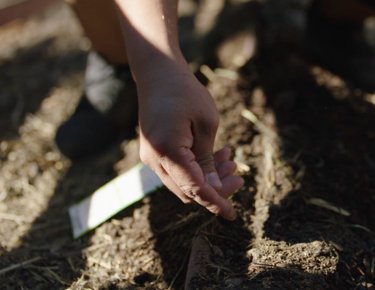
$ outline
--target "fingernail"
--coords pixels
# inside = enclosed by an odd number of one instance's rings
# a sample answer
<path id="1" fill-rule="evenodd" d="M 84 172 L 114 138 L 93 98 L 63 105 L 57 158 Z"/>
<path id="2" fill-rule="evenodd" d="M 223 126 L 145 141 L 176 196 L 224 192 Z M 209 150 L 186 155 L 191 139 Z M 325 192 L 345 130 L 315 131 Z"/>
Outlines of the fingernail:
<path id="1" fill-rule="evenodd" d="M 218 190 L 221 189 L 222 185 L 222 184 L 218 175 L 216 172 L 211 172 L 206 175 L 206 181 L 213 187 Z"/>

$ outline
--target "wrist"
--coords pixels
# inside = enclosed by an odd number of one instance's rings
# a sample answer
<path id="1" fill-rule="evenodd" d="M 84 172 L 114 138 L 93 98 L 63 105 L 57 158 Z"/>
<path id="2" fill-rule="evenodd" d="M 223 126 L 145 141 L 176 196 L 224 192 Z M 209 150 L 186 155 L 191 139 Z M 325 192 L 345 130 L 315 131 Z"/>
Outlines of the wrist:
<path id="1" fill-rule="evenodd" d="M 156 85 L 161 84 L 167 82 L 172 78 L 179 77 L 186 77 L 192 75 L 187 63 L 183 56 L 168 57 L 167 55 L 160 55 L 150 56 L 141 61 L 143 62 L 134 64 L 132 69 L 139 89 L 155 84 Z"/>

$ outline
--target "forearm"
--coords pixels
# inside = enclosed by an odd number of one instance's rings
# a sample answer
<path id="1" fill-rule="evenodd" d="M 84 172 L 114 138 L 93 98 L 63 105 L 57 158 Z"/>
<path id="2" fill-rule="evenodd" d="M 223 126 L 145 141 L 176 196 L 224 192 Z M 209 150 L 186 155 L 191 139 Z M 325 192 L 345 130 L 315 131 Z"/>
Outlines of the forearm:
<path id="1" fill-rule="evenodd" d="M 160 73 L 160 68 L 170 65 L 174 65 L 186 67 L 186 63 L 183 57 L 179 46 L 177 26 L 177 0 L 115 0 L 118 6 L 120 14 L 120 20 L 123 26 L 124 34 L 129 61 L 136 79 L 141 82 L 146 79 L 152 78 L 152 75 Z"/>
<path id="2" fill-rule="evenodd" d="M 120 16 L 123 27 L 128 57 L 132 70 L 137 82 L 139 102 L 140 140 L 140 159 L 157 173 L 165 185 L 179 197 L 183 202 L 188 203 L 194 201 L 205 207 L 212 212 L 230 220 L 235 219 L 235 211 L 227 197 L 234 193 L 243 183 L 239 177 L 233 175 L 236 166 L 229 158 L 231 153 L 222 151 L 215 160 L 212 150 L 218 124 L 219 116 L 213 100 L 208 91 L 198 81 L 188 69 L 179 47 L 177 31 L 177 0 L 115 0 L 120 10 Z M 232 168 L 228 173 L 219 175 L 216 170 L 215 163 L 220 162 L 225 166 Z"/>

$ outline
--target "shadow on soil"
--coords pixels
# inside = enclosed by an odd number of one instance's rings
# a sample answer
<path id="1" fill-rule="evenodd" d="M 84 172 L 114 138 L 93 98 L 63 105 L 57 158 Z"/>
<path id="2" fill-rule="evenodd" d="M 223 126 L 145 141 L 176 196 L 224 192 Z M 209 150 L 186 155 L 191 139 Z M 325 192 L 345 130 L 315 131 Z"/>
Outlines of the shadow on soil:
<path id="1" fill-rule="evenodd" d="M 1 89 L 0 96 L 0 140 L 15 138 L 18 133 L 18 129 L 22 124 L 26 115 L 37 111 L 43 99 L 47 97 L 50 91 L 63 79 L 67 76 L 81 71 L 84 63 L 85 55 L 84 51 L 70 51 L 65 54 L 61 54 L 57 55 L 52 52 L 53 48 L 53 38 L 38 43 L 31 47 L 18 50 L 14 58 L 0 63 L 0 85 Z"/>
<path id="2" fill-rule="evenodd" d="M 306 54 L 296 42 L 288 43 L 288 35 L 270 37 L 270 29 L 266 14 L 272 12 L 272 7 L 265 8 L 256 3 L 249 3 L 233 8 L 226 2 L 224 10 L 220 13 L 216 24 L 203 43 L 205 59 L 210 66 L 216 67 L 218 62 L 213 51 L 227 38 L 250 27 L 256 29 L 260 44 L 258 48 L 259 54 L 242 68 L 245 77 L 255 81 L 247 88 L 250 92 L 255 86 L 261 86 L 267 96 L 267 107 L 275 113 L 277 130 L 281 143 L 281 151 L 283 160 L 297 171 L 302 170 L 299 189 L 291 193 L 278 204 L 270 208 L 269 217 L 264 226 L 264 238 L 276 241 L 285 241 L 290 245 L 320 241 L 330 244 L 335 250 L 339 258 L 336 271 L 331 274 L 311 274 L 301 269 L 286 266 L 266 269 L 250 281 L 249 287 L 253 289 L 366 289 L 375 282 L 375 275 L 373 266 L 375 253 L 375 219 L 373 213 L 375 209 L 375 182 L 375 137 L 374 133 L 375 115 L 375 106 L 364 99 L 367 94 L 350 86 L 350 83 L 332 87 L 332 75 L 326 74 L 322 71 L 314 72 L 313 65 L 302 57 Z M 336 212 L 310 203 L 312 198 L 324 200 L 335 206 Z M 249 22 L 244 21 L 241 15 L 254 16 Z M 337 212 L 341 208 L 349 212 L 349 217 Z M 234 24 L 228 25 L 228 19 L 235 19 Z M 238 252 L 246 253 L 246 250 L 239 247 Z M 321 78 L 327 78 L 322 82 L 318 81 L 317 75 Z M 283 28 L 278 28 L 273 33 L 281 32 Z M 237 26 L 237 20 L 241 25 Z"/>
<path id="3" fill-rule="evenodd" d="M 49 201 L 46 211 L 39 216 L 22 239 L 21 245 L 10 252 L 2 255 L 0 259 L 1 269 L 13 264 L 21 263 L 35 257 L 41 258 L 31 266 L 10 272 L 5 276 L 0 276 L 0 283 L 4 289 L 62 289 L 68 286 L 81 275 L 81 270 L 85 269 L 85 262 L 82 252 L 89 246 L 91 235 L 89 234 L 78 240 L 72 240 L 71 227 L 67 213 L 68 206 L 84 198 L 105 183 L 115 177 L 113 170 L 113 165 L 121 156 L 119 150 L 113 150 L 102 156 L 94 159 L 73 163 L 57 185 L 53 196 Z"/>
<path id="4" fill-rule="evenodd" d="M 303 169 L 299 189 L 291 193 L 277 205 L 271 206 L 268 220 L 264 226 L 265 238 L 278 241 L 284 241 L 290 244 L 324 241 L 332 245 L 338 253 L 339 262 L 335 273 L 329 275 L 319 274 L 311 276 L 317 281 L 312 281 L 317 289 L 363 289 L 368 283 L 373 283 L 375 277 L 370 265 L 374 262 L 375 248 L 375 218 L 372 214 L 375 210 L 374 182 L 375 170 L 375 137 L 374 133 L 375 115 L 375 106 L 363 99 L 365 94 L 350 88 L 338 90 L 333 90 L 324 84 L 318 84 L 313 74 L 312 67 L 294 56 L 289 52 L 264 48 L 259 58 L 259 79 L 267 97 L 267 103 L 275 115 L 283 159 L 296 168 Z M 268 279 L 278 283 L 284 280 L 290 286 L 291 277 L 308 275 L 307 280 L 312 279 L 310 275 L 294 269 L 271 270 L 262 273 L 257 279 Z M 319 198 L 332 204 L 337 208 L 335 212 L 310 203 L 312 198 Z M 337 212 L 340 207 L 350 213 L 350 217 Z M 274 284 L 271 289 L 286 289 L 280 284 Z M 291 276 L 286 279 L 274 278 L 280 275 Z M 327 75 L 328 82 L 332 76 Z M 294 284 L 299 287 L 303 284 Z"/>
<path id="5" fill-rule="evenodd" d="M 81 250 L 87 246 L 88 237 L 75 242 L 71 242 L 71 230 L 67 213 L 67 205 L 82 198 L 113 177 L 112 165 L 115 160 L 105 160 L 101 159 L 73 164 L 58 183 L 54 195 L 50 199 L 46 211 L 39 216 L 22 239 L 20 246 L 7 253 L 1 255 L 0 259 L 1 269 L 24 262 L 39 256 L 36 264 L 27 269 L 14 270 L 0 276 L 0 283 L 3 289 L 58 289 L 63 285 L 67 286 L 74 280 L 79 273 L 79 269 L 84 267 L 84 262 L 81 257 Z M 85 53 L 81 51 L 70 51 L 65 54 L 52 54 L 54 40 L 50 38 L 33 46 L 18 51 L 15 58 L 6 61 L 0 64 L 0 84 L 2 88 L 0 95 L 0 110 L 1 114 L 0 125 L 0 139 L 6 140 L 17 137 L 19 128 L 22 124 L 26 115 L 37 111 L 44 98 L 48 97 L 49 93 L 65 79 L 71 75 L 82 71 L 85 60 Z M 60 269 L 58 276 L 53 273 L 54 269 Z M 94 167 L 99 169 L 93 172 Z"/>

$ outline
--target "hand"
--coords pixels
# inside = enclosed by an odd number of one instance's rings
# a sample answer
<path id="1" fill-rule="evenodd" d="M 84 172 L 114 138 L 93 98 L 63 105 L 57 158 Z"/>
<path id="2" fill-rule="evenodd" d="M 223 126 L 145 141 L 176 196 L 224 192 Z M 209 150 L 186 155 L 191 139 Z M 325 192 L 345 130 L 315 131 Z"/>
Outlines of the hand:
<path id="1" fill-rule="evenodd" d="M 138 88 L 140 108 L 140 137 L 141 141 L 140 154 L 141 160 L 153 170 L 155 171 L 165 185 L 185 203 L 196 202 L 215 214 L 232 221 L 236 216 L 234 208 L 228 198 L 243 185 L 243 179 L 233 174 L 236 167 L 235 163 L 229 160 L 230 156 L 230 150 L 225 148 L 213 154 L 213 146 L 219 120 L 219 116 L 213 100 L 208 92 L 187 69 L 173 68 L 159 70 L 159 74 L 142 83 L 138 83 Z"/>

